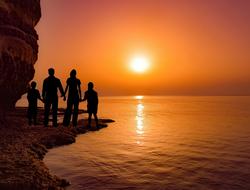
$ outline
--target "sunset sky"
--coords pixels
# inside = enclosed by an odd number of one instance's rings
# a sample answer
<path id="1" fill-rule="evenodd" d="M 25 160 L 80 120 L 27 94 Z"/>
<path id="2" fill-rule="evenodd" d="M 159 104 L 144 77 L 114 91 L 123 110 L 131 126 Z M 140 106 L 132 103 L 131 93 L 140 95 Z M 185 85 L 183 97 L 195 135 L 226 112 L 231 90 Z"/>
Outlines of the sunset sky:
<path id="1" fill-rule="evenodd" d="M 78 76 L 82 82 L 82 90 L 86 90 L 87 81 L 93 81 L 100 95 L 250 95 L 250 0 L 139 0 L 41 0 L 42 12 L 42 17 L 36 28 L 39 35 L 39 59 L 35 67 L 36 71 L 35 80 L 37 80 L 39 89 L 41 89 L 43 79 L 47 76 L 47 69 L 53 66 L 56 70 L 56 76 L 60 78 L 64 86 L 71 69 L 75 68 L 78 72 Z M 131 59 L 138 56 L 143 56 L 149 63 L 149 69 L 142 73 L 135 73 L 130 66 Z"/>

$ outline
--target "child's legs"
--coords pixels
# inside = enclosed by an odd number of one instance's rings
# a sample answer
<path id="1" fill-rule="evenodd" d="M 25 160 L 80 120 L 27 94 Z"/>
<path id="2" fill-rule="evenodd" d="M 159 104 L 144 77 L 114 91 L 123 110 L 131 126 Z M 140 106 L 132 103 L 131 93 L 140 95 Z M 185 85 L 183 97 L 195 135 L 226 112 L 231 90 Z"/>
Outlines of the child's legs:
<path id="1" fill-rule="evenodd" d="M 34 125 L 37 125 L 37 107 L 36 107 L 33 112 L 33 117 Z"/>
<path id="2" fill-rule="evenodd" d="M 95 123 L 96 121 L 96 126 L 98 126 L 98 120 L 97 113 L 94 113 Z"/>
<path id="3" fill-rule="evenodd" d="M 91 126 L 91 122 L 92 112 L 89 112 L 88 123 L 89 126 Z"/>
<path id="4" fill-rule="evenodd" d="M 32 108 L 29 106 L 31 105 L 29 105 L 27 113 L 28 121 L 29 121 L 29 125 L 33 124 L 32 123 Z"/>

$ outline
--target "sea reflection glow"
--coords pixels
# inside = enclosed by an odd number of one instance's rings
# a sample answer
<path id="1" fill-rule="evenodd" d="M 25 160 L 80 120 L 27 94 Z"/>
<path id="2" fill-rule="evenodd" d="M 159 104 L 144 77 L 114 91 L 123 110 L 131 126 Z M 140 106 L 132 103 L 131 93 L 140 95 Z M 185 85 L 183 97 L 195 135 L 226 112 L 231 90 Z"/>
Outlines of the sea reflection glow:
<path id="1" fill-rule="evenodd" d="M 136 118 L 135 117 L 136 123 L 136 131 L 137 135 L 140 140 L 137 140 L 137 144 L 141 144 L 141 143 L 140 139 L 141 140 L 143 136 L 142 136 L 144 133 L 144 122 L 143 124 L 144 116 L 144 106 L 142 102 L 143 97 L 139 97 L 142 99 L 138 99 L 137 109 Z"/>

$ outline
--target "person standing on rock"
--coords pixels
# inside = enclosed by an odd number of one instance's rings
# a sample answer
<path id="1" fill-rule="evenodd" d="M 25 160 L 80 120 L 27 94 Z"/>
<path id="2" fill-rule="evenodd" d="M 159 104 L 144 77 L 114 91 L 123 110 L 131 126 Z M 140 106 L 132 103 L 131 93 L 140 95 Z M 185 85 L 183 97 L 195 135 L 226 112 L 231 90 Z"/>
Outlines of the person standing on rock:
<path id="1" fill-rule="evenodd" d="M 36 83 L 37 82 L 33 81 L 31 83 L 31 89 L 30 87 L 27 94 L 28 104 L 29 102 L 28 107 L 28 115 L 29 125 L 32 125 L 32 118 L 33 120 L 34 125 L 37 125 L 37 101 L 38 99 L 42 101 L 43 102 L 43 100 L 42 100 L 39 92 L 36 88 Z"/>
<path id="2" fill-rule="evenodd" d="M 48 126 L 50 109 L 52 104 L 53 120 L 53 126 L 56 127 L 57 127 L 57 120 L 58 102 L 58 96 L 57 92 L 59 88 L 61 95 L 61 97 L 64 97 L 64 101 L 66 99 L 64 91 L 61 83 L 59 79 L 54 76 L 55 71 L 54 70 L 53 68 L 48 69 L 49 77 L 46 78 L 43 83 L 42 97 L 43 97 L 45 103 L 44 122 L 44 126 L 46 127 Z"/>
<path id="3" fill-rule="evenodd" d="M 89 114 L 88 119 L 88 126 L 90 129 L 91 125 L 91 120 L 93 114 L 95 119 L 96 125 L 96 127 L 99 128 L 98 123 L 97 111 L 98 109 L 98 96 L 97 92 L 92 88 L 94 88 L 94 84 L 91 82 L 89 82 L 88 85 L 88 90 L 85 92 L 84 99 L 81 100 L 83 101 L 87 100 L 87 106 L 88 116 Z"/>
<path id="4" fill-rule="evenodd" d="M 65 94 L 66 94 L 68 90 L 67 107 L 64 116 L 63 125 L 65 126 L 69 126 L 71 118 L 72 112 L 72 107 L 73 109 L 73 116 L 72 120 L 73 126 L 77 126 L 78 113 L 79 101 L 80 101 L 82 96 L 81 93 L 81 83 L 79 79 L 77 77 L 76 79 L 76 74 L 77 74 L 75 69 L 73 69 L 70 73 L 70 78 L 67 79 L 67 85 L 65 90 Z"/>

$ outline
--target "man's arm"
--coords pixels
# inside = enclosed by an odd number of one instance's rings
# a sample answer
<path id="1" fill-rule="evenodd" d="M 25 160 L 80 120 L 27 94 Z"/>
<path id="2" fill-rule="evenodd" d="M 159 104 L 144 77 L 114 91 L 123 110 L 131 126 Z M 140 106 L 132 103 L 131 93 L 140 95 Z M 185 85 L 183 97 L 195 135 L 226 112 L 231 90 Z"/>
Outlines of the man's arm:
<path id="1" fill-rule="evenodd" d="M 65 98 L 65 94 L 60 80 L 58 78 L 58 87 L 60 91 L 61 95 L 61 96 Z"/>

